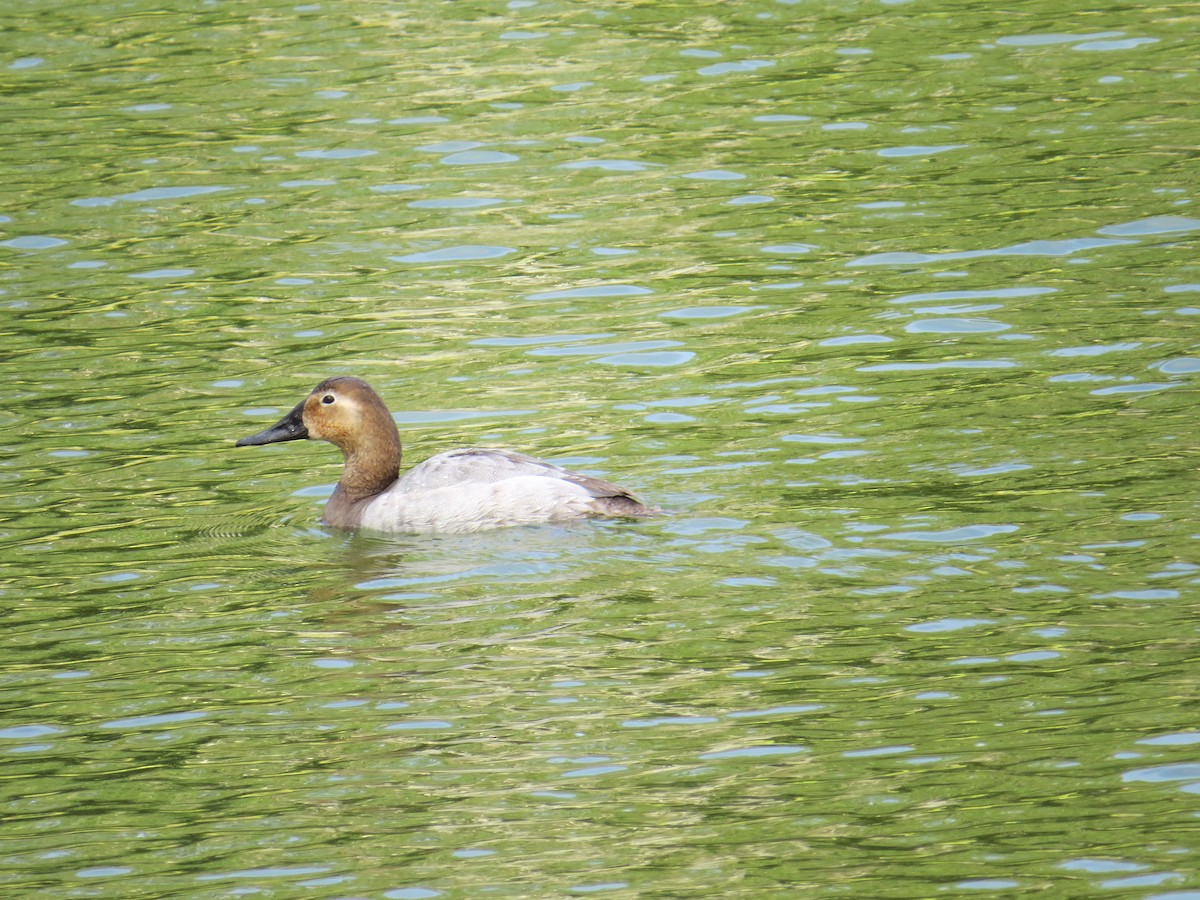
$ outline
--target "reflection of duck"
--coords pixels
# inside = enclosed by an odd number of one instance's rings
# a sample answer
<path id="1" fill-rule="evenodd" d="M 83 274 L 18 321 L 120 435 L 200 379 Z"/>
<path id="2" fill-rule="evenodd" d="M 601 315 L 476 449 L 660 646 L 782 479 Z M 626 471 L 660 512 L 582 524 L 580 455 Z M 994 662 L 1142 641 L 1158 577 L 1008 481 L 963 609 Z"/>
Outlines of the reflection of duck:
<path id="1" fill-rule="evenodd" d="M 341 448 L 346 462 L 340 481 L 325 507 L 322 521 L 330 526 L 392 532 L 469 532 L 498 527 L 597 518 L 644 517 L 659 514 L 622 487 L 594 477 L 570 471 L 525 455 L 504 450 L 462 449 L 439 453 L 400 476 L 401 444 L 396 425 L 382 399 L 365 381 L 350 377 L 332 377 L 320 383 L 309 396 L 271 428 L 237 441 L 237 446 L 258 445 L 309 438 L 328 441 Z"/>

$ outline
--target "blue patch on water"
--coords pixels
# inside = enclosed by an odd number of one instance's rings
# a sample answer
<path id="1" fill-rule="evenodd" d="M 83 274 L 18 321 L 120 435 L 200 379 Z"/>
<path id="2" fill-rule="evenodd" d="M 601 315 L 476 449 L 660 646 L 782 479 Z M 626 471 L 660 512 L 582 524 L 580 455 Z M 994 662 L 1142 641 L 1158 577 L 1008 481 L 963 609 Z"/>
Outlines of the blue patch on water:
<path id="1" fill-rule="evenodd" d="M 1115 872 L 1130 872 L 1144 870 L 1147 866 L 1140 864 L 1111 860 L 1082 858 L 1059 864 L 1059 868 L 1069 871 L 1083 871 L 1095 874 L 1099 874 Z"/>
<path id="2" fill-rule="evenodd" d="M 1107 51 L 1133 49 L 1146 44 L 1157 43 L 1159 39 L 1150 37 L 1139 37 L 1114 40 L 1090 41 L 1075 45 L 1072 49 L 1076 51 Z"/>
<path id="3" fill-rule="evenodd" d="M 440 162 L 445 165 L 487 165 L 508 163 L 520 161 L 520 157 L 514 154 L 499 151 L 477 150 L 469 150 L 450 154 L 442 158 Z"/>
<path id="4" fill-rule="evenodd" d="M 1177 357 L 1158 364 L 1153 367 L 1166 374 L 1195 374 L 1200 373 L 1200 358 L 1190 357 Z"/>
<path id="5" fill-rule="evenodd" d="M 672 725 L 695 725 L 712 724 L 719 721 L 716 717 L 706 716 L 663 716 L 650 719 L 632 719 L 622 722 L 622 727 L 633 728 L 651 728 Z"/>
<path id="6" fill-rule="evenodd" d="M 119 866 L 104 866 L 81 869 L 75 872 L 76 876 L 80 878 L 92 878 L 115 877 L 129 874 L 134 871 L 131 867 Z"/>
<path id="7" fill-rule="evenodd" d="M 705 760 L 738 759 L 749 759 L 790 755 L 808 752 L 808 748 L 800 745 L 771 745 L 751 747 L 709 752 L 699 754 L 698 758 Z"/>
<path id="8" fill-rule="evenodd" d="M 403 263 L 447 263 L 486 260 L 502 258 L 516 252 L 515 248 L 487 245 L 461 245 L 399 256 L 387 257 L 393 261 Z"/>
<path id="9" fill-rule="evenodd" d="M 161 279 L 182 278 L 195 274 L 196 270 L 188 268 L 166 268 L 137 273 L 129 274 L 129 278 L 146 279 Z"/>
<path id="10" fill-rule="evenodd" d="M 641 162 L 632 160 L 610 159 L 599 159 L 597 160 L 584 160 L 562 163 L 557 167 L 563 169 L 576 170 L 599 169 L 604 171 L 621 172 L 637 172 L 644 171 L 657 164 Z"/>
<path id="11" fill-rule="evenodd" d="M 428 187 L 427 185 L 402 183 L 396 183 L 394 184 L 387 184 L 373 185 L 369 187 L 370 191 L 381 193 L 409 192 L 419 190 Z"/>
<path id="12" fill-rule="evenodd" d="M 64 729 L 54 726 L 35 724 L 15 726 L 0 729 L 0 739 L 6 740 L 10 739 L 17 740 L 22 740 L 63 733 Z"/>
<path id="13" fill-rule="evenodd" d="M 1059 44 L 1075 43 L 1092 40 L 1123 37 L 1126 32 L 1118 31 L 1109 31 L 1086 34 L 1052 33 L 1039 33 L 1001 37 L 994 42 L 1000 46 L 1023 47 L 1035 47 Z"/>
<path id="14" fill-rule="evenodd" d="M 1123 237 L 1137 237 L 1164 234 L 1182 233 L 1200 230 L 1200 219 L 1181 216 L 1165 215 L 1146 218 L 1099 228 L 1098 233 Z"/>
<path id="15" fill-rule="evenodd" d="M 846 751 L 842 753 L 842 756 L 848 758 L 855 758 L 897 755 L 912 752 L 916 748 L 910 745 L 894 745 L 860 750 Z"/>
<path id="16" fill-rule="evenodd" d="M 1056 651 L 1044 650 L 1033 650 L 1010 654 L 1004 658 L 1013 662 L 1038 662 L 1061 658 L 1062 654 Z"/>
<path id="17" fill-rule="evenodd" d="M 890 147 L 878 151 L 878 155 L 887 158 L 925 157 L 964 148 L 969 145 L 963 144 L 951 144 L 947 145 L 914 145 Z"/>
<path id="18" fill-rule="evenodd" d="M 825 339 L 818 342 L 818 346 L 847 346 L 859 344 L 886 343 L 894 342 L 894 338 L 882 335 L 874 334 L 859 334 Z"/>
<path id="19" fill-rule="evenodd" d="M 449 729 L 454 727 L 452 723 L 444 720 L 415 720 L 404 722 L 394 723 L 384 727 L 384 731 L 412 731 Z"/>
<path id="20" fill-rule="evenodd" d="M 992 333 L 1007 330 L 1013 326 L 992 320 L 975 318 L 974 319 L 951 317 L 912 321 L 904 328 L 907 332 L 917 334 L 923 333 L 942 334 L 971 334 Z"/>
<path id="21" fill-rule="evenodd" d="M 723 62 L 700 68 L 697 72 L 703 76 L 713 76 L 726 74 L 751 72 L 759 69 L 773 66 L 775 62 L 768 60 L 751 59 L 733 62 Z"/>
<path id="22" fill-rule="evenodd" d="M 208 713 L 196 711 L 191 712 L 182 712 L 124 718 L 101 723 L 99 727 L 109 729 L 120 729 L 125 730 L 154 727 L 162 725 L 169 725 L 206 718 Z"/>
<path id="23" fill-rule="evenodd" d="M 1170 589 L 1146 589 L 1144 590 L 1136 590 L 1116 591 L 1108 593 L 1095 595 L 1097 599 L 1117 599 L 1137 601 L 1177 600 L 1181 595 L 1179 591 Z"/>
<path id="24" fill-rule="evenodd" d="M 507 202 L 500 198 L 436 198 L 432 199 L 414 201 L 408 204 L 410 208 L 449 209 L 477 209 L 490 207 Z"/>
<path id="25" fill-rule="evenodd" d="M 321 865 L 309 865 L 307 866 L 281 866 L 236 870 L 224 873 L 205 874 L 196 876 L 196 881 L 212 881 L 236 879 L 286 878 L 305 875 L 323 874 L 331 870 L 331 866 Z"/>
<path id="26" fill-rule="evenodd" d="M 621 283 L 614 284 L 602 284 L 542 292 L 525 295 L 526 300 L 547 300 L 648 295 L 655 293 L 652 289 L 640 285 Z"/>
<path id="27" fill-rule="evenodd" d="M 715 169 L 713 170 L 705 170 L 689 173 L 685 173 L 682 177 L 690 179 L 720 181 L 741 180 L 748 177 L 744 174 L 728 170 Z"/>
<path id="28" fill-rule="evenodd" d="M 917 633 L 946 633 L 983 625 L 995 624 L 996 620 L 983 618 L 945 618 L 906 626 L 904 630 Z"/>
<path id="29" fill-rule="evenodd" d="M 1128 771 L 1121 776 L 1121 780 L 1125 782 L 1143 782 L 1162 783 L 1176 781 L 1189 781 L 1200 780 L 1200 763 L 1180 763 L 1141 768 Z"/>
<path id="30" fill-rule="evenodd" d="M 175 187 L 165 187 L 151 188 L 120 195 L 115 199 L 133 202 L 149 202 L 174 199 L 178 199 L 232 190 L 226 186 L 177 186 Z"/>
<path id="31" fill-rule="evenodd" d="M 729 306 L 708 306 L 679 308 L 660 313 L 661 318 L 672 318 L 702 320 L 707 319 L 725 318 L 756 309 L 761 309 L 762 307 L 727 305 Z"/>
<path id="32" fill-rule="evenodd" d="M 452 140 L 417 146 L 414 149 L 419 152 L 424 152 L 438 154 L 446 154 L 476 149 L 484 145 L 480 142 L 476 141 L 456 141 Z"/>
<path id="33" fill-rule="evenodd" d="M 801 243 L 788 243 L 784 244 L 768 245 L 759 248 L 761 252 L 775 255 L 800 255 L 808 253 L 817 248 L 813 245 Z"/>
<path id="34" fill-rule="evenodd" d="M 690 361 L 695 357 L 695 353 L 688 351 L 676 351 L 672 352 L 654 352 L 621 354 L 599 358 L 597 362 L 602 364 L 618 366 L 640 366 L 665 367 L 681 365 Z"/>
<path id="35" fill-rule="evenodd" d="M 570 778 L 591 777 L 616 773 L 625 771 L 629 768 L 623 765 L 615 764 L 610 765 L 605 765 L 586 767 L 569 771 L 562 773 L 562 777 Z"/>
<path id="36" fill-rule="evenodd" d="M 376 155 L 379 151 L 368 149 L 340 148 L 338 149 L 319 149 L 303 151 L 299 151 L 294 155 L 298 157 L 331 160 L 352 159 Z"/>
<path id="37" fill-rule="evenodd" d="M 1182 386 L 1182 382 L 1159 383 L 1153 382 L 1139 382 L 1137 383 L 1123 384 L 1104 388 L 1100 388 L 1090 391 L 1090 395 L 1100 396 L 1147 393 L 1170 389 Z"/>
<path id="38" fill-rule="evenodd" d="M 808 704 L 784 705 L 761 709 L 736 711 L 728 713 L 726 717 L 737 719 L 766 717 L 778 715 L 791 715 L 819 711 L 826 708 L 825 704 L 812 703 Z"/>
<path id="39" fill-rule="evenodd" d="M 629 882 L 624 882 L 617 881 L 613 882 L 606 882 L 587 885 L 575 885 L 568 888 L 568 892 L 573 893 L 585 894 L 596 893 L 612 890 L 620 890 L 629 887 Z"/>
<path id="40" fill-rule="evenodd" d="M 324 658 L 322 659 L 316 659 L 311 662 L 314 667 L 325 669 L 345 669 L 352 668 L 354 664 L 353 660 L 341 659 L 330 659 Z"/>
<path id="41" fill-rule="evenodd" d="M 68 244 L 68 240 L 42 235 L 28 235 L 14 238 L 0 242 L 0 246 L 8 247 L 13 249 L 32 250 L 39 250 L 50 249 Z"/>
<path id="42" fill-rule="evenodd" d="M 1200 732 L 1178 732 L 1138 740 L 1135 743 L 1158 746 L 1186 746 L 1200 744 Z"/>
<path id="43" fill-rule="evenodd" d="M 858 367 L 857 372 L 928 371 L 963 369 L 974 370 L 1008 368 L 1015 368 L 1018 364 L 1012 360 L 1000 359 L 970 359 L 923 363 L 897 363 L 870 365 Z"/>
<path id="44" fill-rule="evenodd" d="M 905 540 L 926 542 L 953 543 L 982 539 L 998 535 L 1009 534 L 1020 530 L 1014 525 L 993 525 L 979 524 L 948 529 L 941 531 L 915 531 L 895 532 L 879 536 L 886 539 Z"/>

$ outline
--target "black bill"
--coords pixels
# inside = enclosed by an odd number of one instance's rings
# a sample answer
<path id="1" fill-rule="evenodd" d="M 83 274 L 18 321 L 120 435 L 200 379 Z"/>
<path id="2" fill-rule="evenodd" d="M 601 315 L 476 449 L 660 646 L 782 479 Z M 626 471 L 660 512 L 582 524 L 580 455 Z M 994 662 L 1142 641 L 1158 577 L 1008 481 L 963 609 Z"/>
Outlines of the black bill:
<path id="1" fill-rule="evenodd" d="M 263 445 L 272 443 L 283 442 L 308 438 L 308 432 L 303 422 L 303 413 L 304 403 L 303 401 L 274 425 L 258 433 L 238 440 L 235 446 Z"/>

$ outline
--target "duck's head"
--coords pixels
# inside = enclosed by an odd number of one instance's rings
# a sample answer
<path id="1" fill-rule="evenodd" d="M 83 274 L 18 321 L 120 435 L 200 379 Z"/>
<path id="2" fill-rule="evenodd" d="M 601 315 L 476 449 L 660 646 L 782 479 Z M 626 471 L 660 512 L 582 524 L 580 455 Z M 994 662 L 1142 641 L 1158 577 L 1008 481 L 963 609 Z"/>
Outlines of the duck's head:
<path id="1" fill-rule="evenodd" d="M 331 377 L 319 383 L 308 396 L 274 425 L 260 432 L 237 441 L 236 446 L 262 445 L 304 439 L 329 441 L 341 448 L 348 458 L 364 453 L 389 455 L 395 453 L 397 466 L 399 459 L 399 437 L 393 420 L 381 398 L 366 382 L 353 376 Z"/>

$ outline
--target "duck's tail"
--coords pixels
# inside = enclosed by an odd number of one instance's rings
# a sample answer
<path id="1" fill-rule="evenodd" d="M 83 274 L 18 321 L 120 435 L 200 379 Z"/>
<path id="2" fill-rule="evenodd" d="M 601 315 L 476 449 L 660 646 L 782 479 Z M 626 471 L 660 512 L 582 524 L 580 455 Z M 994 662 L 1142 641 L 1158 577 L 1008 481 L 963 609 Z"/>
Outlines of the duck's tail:
<path id="1" fill-rule="evenodd" d="M 622 494 L 614 496 L 600 497 L 593 500 L 593 506 L 598 516 L 614 518 L 649 518 L 667 515 L 663 510 L 647 506 L 634 497 Z"/>

